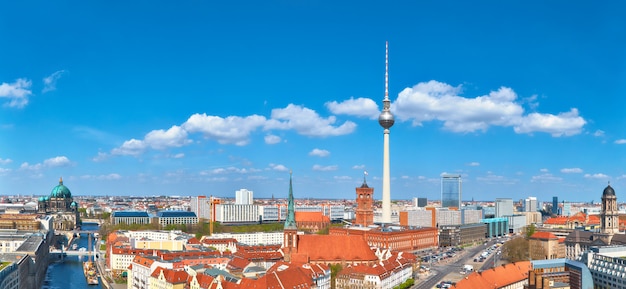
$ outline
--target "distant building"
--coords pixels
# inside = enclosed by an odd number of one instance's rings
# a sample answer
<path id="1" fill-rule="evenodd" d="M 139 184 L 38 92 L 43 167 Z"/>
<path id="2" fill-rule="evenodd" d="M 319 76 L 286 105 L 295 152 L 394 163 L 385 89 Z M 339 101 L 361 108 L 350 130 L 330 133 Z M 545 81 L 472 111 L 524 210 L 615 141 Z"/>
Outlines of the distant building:
<path id="1" fill-rule="evenodd" d="M 439 247 L 461 246 L 480 243 L 484 242 L 486 233 L 486 225 L 481 223 L 474 224 L 451 226 L 446 226 L 440 227 L 439 240 Z"/>
<path id="2" fill-rule="evenodd" d="M 219 204 L 215 206 L 216 214 L 216 221 L 222 223 L 254 223 L 260 221 L 259 206 L 250 204 L 245 205 L 241 204 Z"/>
<path id="3" fill-rule="evenodd" d="M 469 209 L 462 208 L 461 211 L 461 224 L 472 224 L 479 223 L 481 219 L 483 219 L 483 210 Z"/>
<path id="4" fill-rule="evenodd" d="M 426 207 L 428 204 L 427 198 L 417 198 L 417 207 Z"/>
<path id="5" fill-rule="evenodd" d="M 550 212 L 554 215 L 558 215 L 558 211 L 559 207 L 558 198 L 557 196 L 553 196 L 552 207 L 552 211 Z"/>
<path id="6" fill-rule="evenodd" d="M 198 219 L 195 213 L 186 211 L 159 211 L 156 217 L 157 221 L 162 228 L 166 227 L 169 225 L 183 225 L 181 224 L 190 225 L 195 225 L 198 223 Z"/>
<path id="7" fill-rule="evenodd" d="M 399 212 L 399 220 L 401 226 L 420 227 L 435 227 L 434 223 L 435 223 L 434 217 L 435 211 L 433 210 L 427 210 L 423 208 L 418 208 L 414 210 L 408 210 Z"/>
<path id="8" fill-rule="evenodd" d="M 61 178 L 58 185 L 53 188 L 49 196 L 41 197 L 38 200 L 38 213 L 54 215 L 53 228 L 55 230 L 72 230 L 81 224 L 80 216 L 78 210 L 78 204 L 74 201 L 70 189 L 64 186 L 62 178 Z"/>
<path id="9" fill-rule="evenodd" d="M 513 204 L 513 200 L 509 198 L 496 198 L 495 203 L 495 217 L 498 218 L 513 215 L 514 213 Z"/>
<path id="10" fill-rule="evenodd" d="M 190 208 L 192 212 L 196 213 L 199 219 L 203 219 L 208 220 L 211 218 L 211 203 L 210 199 L 205 196 L 192 196 L 190 202 Z"/>
<path id="11" fill-rule="evenodd" d="M 492 238 L 509 234 L 509 226 L 507 218 L 490 218 L 488 219 L 483 219 L 480 221 L 486 225 L 486 238 Z"/>
<path id="12" fill-rule="evenodd" d="M 366 182 L 365 177 L 361 186 L 356 188 L 356 199 L 357 207 L 355 213 L 355 218 L 354 225 L 366 227 L 374 224 L 374 218 L 373 197 L 374 189 L 369 187 Z"/>
<path id="13" fill-rule="evenodd" d="M 593 283 L 597 286 L 594 288 L 615 288 L 622 289 L 626 288 L 626 284 L 624 281 L 626 278 L 626 264 L 625 260 L 626 256 L 626 246 L 613 246 L 609 247 L 592 247 L 581 255 L 581 262 L 585 264 L 589 269 L 593 277 Z"/>
<path id="14" fill-rule="evenodd" d="M 538 207 L 537 197 L 529 197 L 524 200 L 524 211 L 527 212 L 536 212 Z"/>
<path id="15" fill-rule="evenodd" d="M 460 225 L 462 224 L 461 219 L 461 211 L 455 210 L 451 210 L 447 208 L 441 208 L 437 210 L 436 211 L 436 221 L 437 227 L 456 225 Z"/>
<path id="16" fill-rule="evenodd" d="M 561 239 L 557 237 L 553 234 L 549 232 L 535 232 L 529 239 L 529 256 L 531 260 L 535 260 L 556 259 L 565 258 L 565 248 L 564 239 L 566 238 Z"/>
<path id="17" fill-rule="evenodd" d="M 130 225 L 133 224 L 146 225 L 151 223 L 150 218 L 147 212 L 139 211 L 116 211 L 111 214 L 111 222 L 113 225 L 124 224 Z"/>
<path id="18" fill-rule="evenodd" d="M 253 193 L 253 191 L 250 191 L 246 189 L 241 189 L 236 191 L 236 195 L 235 204 L 238 205 L 250 205 L 254 204 Z"/>
<path id="19" fill-rule="evenodd" d="M 443 174 L 441 177 L 441 207 L 444 208 L 450 207 L 459 208 L 461 207 L 462 190 L 462 186 L 461 175 L 455 174 Z"/>

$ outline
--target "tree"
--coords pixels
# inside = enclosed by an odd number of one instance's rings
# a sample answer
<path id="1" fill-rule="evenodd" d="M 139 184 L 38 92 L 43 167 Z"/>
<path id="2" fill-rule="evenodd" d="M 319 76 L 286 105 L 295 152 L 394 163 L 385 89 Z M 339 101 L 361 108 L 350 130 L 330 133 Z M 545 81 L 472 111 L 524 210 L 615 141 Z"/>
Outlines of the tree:
<path id="1" fill-rule="evenodd" d="M 502 258 L 508 260 L 509 262 L 513 262 L 524 261 L 529 260 L 529 241 L 525 238 L 517 237 L 505 243 L 502 247 Z"/>
<path id="2" fill-rule="evenodd" d="M 339 264 L 333 264 L 329 266 L 331 270 L 331 287 L 332 289 L 336 288 L 335 286 L 335 282 L 337 274 L 342 270 L 342 266 Z"/>
<path id="3" fill-rule="evenodd" d="M 535 233 L 536 229 L 535 224 L 532 224 L 526 227 L 526 236 L 527 240 L 529 238 Z"/>

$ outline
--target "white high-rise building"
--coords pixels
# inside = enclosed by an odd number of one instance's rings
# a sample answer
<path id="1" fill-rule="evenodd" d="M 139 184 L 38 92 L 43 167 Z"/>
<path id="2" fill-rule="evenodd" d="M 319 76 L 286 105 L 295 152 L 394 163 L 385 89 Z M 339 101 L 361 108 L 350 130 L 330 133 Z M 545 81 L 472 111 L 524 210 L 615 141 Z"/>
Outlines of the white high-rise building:
<path id="1" fill-rule="evenodd" d="M 538 207 L 537 197 L 528 197 L 528 198 L 524 200 L 524 211 L 527 212 L 536 212 Z"/>
<path id="2" fill-rule="evenodd" d="M 510 198 L 496 198 L 495 203 L 495 217 L 498 218 L 513 215 L 514 211 L 513 206 L 513 200 Z"/>
<path id="3" fill-rule="evenodd" d="M 241 189 L 236 191 L 236 197 L 235 204 L 238 205 L 251 205 L 254 203 L 253 198 L 253 191 L 250 191 L 246 189 Z"/>
<path id="4" fill-rule="evenodd" d="M 191 196 L 190 207 L 191 211 L 194 212 L 199 219 L 204 219 L 209 220 L 211 212 L 210 199 L 205 196 L 193 196 L 192 198 Z"/>

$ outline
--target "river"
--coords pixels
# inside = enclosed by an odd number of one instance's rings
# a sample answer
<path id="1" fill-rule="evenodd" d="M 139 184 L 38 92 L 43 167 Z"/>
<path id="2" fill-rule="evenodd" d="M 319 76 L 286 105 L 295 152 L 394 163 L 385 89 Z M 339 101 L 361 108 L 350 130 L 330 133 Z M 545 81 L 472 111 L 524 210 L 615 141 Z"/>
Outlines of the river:
<path id="1" fill-rule="evenodd" d="M 68 256 L 61 260 L 52 262 L 48 268 L 46 277 L 43 283 L 42 289 L 66 289 L 64 288 L 79 289 L 85 288 L 94 289 L 102 288 L 101 281 L 99 285 L 88 285 L 84 276 L 82 268 L 82 262 L 87 260 L 86 256 L 82 257 L 78 256 Z M 86 234 L 81 234 L 80 238 L 75 238 L 74 243 L 78 244 L 78 248 L 88 248 L 88 238 Z M 98 223 L 83 223 L 83 229 L 88 230 L 98 230 Z"/>

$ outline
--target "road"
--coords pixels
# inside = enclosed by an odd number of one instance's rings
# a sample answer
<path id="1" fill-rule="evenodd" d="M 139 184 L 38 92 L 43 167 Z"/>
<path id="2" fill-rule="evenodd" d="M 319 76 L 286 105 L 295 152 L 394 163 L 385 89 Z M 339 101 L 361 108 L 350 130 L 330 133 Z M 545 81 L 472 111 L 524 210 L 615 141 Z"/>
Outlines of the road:
<path id="1" fill-rule="evenodd" d="M 463 268 L 464 265 L 473 259 L 475 255 L 484 250 L 488 247 L 496 243 L 496 240 L 492 240 L 487 243 L 487 246 L 481 245 L 462 251 L 462 255 L 455 260 L 451 260 L 450 263 L 433 265 L 431 268 L 431 276 L 427 277 L 427 278 L 411 287 L 415 289 L 429 289 L 435 287 L 435 285 L 444 280 L 445 277 L 451 273 L 456 272 L 460 272 Z M 484 262 L 483 267 L 487 267 L 491 268 L 493 265 L 493 254 L 491 254 L 489 258 Z"/>

